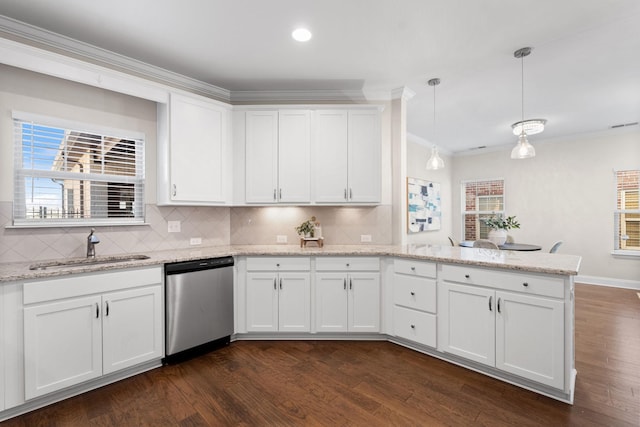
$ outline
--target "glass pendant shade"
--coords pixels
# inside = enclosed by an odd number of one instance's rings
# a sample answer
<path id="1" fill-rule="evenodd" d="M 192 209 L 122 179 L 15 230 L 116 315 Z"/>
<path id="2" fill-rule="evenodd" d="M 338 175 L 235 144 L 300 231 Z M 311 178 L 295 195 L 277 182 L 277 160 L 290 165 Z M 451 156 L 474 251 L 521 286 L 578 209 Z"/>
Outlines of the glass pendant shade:
<path id="1" fill-rule="evenodd" d="M 444 161 L 439 155 L 437 147 L 434 146 L 432 149 L 432 152 L 430 157 L 427 162 L 426 169 L 429 170 L 436 170 L 443 169 L 444 167 Z"/>
<path id="2" fill-rule="evenodd" d="M 522 132 L 519 137 L 518 143 L 512 150 L 511 155 L 511 159 L 523 159 L 535 157 L 535 148 L 528 142 L 526 134 Z"/>

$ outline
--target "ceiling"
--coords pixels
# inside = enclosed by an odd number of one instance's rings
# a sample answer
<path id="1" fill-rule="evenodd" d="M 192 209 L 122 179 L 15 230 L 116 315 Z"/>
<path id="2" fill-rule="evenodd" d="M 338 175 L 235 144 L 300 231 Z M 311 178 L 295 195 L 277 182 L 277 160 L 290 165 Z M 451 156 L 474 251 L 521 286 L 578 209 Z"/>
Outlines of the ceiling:
<path id="1" fill-rule="evenodd" d="M 69 0 L 1 0 L 1 15 L 229 90 L 233 95 L 248 99 L 258 91 L 293 91 L 326 90 L 347 94 L 359 93 L 371 99 L 405 86 L 416 94 L 408 103 L 407 122 L 408 132 L 424 142 L 437 144 L 444 152 L 461 153 L 482 146 L 493 147 L 516 144 L 509 125 L 521 119 L 521 60 L 513 57 L 514 51 L 527 45 L 534 49 L 524 61 L 524 105 L 526 118 L 547 118 L 546 132 L 529 137 L 532 142 L 602 131 L 614 125 L 640 121 L 640 1 L 636 0 L 201 0 L 115 0 L 105 1 Z M 293 40 L 289 34 L 299 25 L 306 25 L 314 35 L 306 45 Z M 436 128 L 433 121 L 434 90 L 425 83 L 436 76 L 443 82 L 436 88 Z"/>

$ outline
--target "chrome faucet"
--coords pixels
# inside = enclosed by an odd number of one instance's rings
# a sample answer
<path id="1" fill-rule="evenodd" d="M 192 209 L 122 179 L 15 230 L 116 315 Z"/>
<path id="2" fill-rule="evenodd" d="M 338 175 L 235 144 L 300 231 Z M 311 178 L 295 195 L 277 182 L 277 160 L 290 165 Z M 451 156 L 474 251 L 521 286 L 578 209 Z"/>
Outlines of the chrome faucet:
<path id="1" fill-rule="evenodd" d="M 95 250 L 95 244 L 99 243 L 100 242 L 99 238 L 95 235 L 94 236 L 95 229 L 91 227 L 91 231 L 87 239 L 87 258 L 95 258 L 96 255 Z"/>

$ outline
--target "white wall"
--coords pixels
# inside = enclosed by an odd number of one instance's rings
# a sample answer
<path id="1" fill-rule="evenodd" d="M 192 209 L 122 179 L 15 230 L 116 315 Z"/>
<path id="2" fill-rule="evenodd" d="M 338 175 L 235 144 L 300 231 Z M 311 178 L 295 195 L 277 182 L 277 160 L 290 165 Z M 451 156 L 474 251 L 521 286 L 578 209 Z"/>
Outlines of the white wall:
<path id="1" fill-rule="evenodd" d="M 513 160 L 509 158 L 511 149 L 483 154 L 455 157 L 453 161 L 453 234 L 459 239 L 461 235 L 461 208 L 460 185 L 461 181 L 500 177 L 505 179 L 505 207 L 507 215 L 516 215 L 522 229 L 509 231 L 516 241 L 541 245 L 546 252 L 556 240 L 565 241 L 558 252 L 583 256 L 579 275 L 640 282 L 640 258 L 624 258 L 611 255 L 613 249 L 615 196 L 613 170 L 640 169 L 640 131 L 614 130 L 597 134 L 578 136 L 561 140 L 537 142 L 535 137 L 530 139 L 536 149 L 536 158 L 523 160 Z"/>
<path id="2" fill-rule="evenodd" d="M 416 178 L 440 183 L 441 187 L 442 217 L 442 228 L 437 231 L 429 231 L 417 233 L 411 233 L 407 235 L 407 244 L 414 244 L 425 243 L 443 245 L 449 245 L 448 236 L 451 236 L 453 232 L 452 223 L 453 216 L 452 193 L 452 177 L 454 164 L 451 157 L 440 153 L 445 163 L 445 168 L 437 171 L 426 170 L 426 163 L 431 154 L 431 149 L 412 141 L 407 140 L 407 173 L 408 177 Z M 406 215 L 406 206 L 404 210 Z"/>

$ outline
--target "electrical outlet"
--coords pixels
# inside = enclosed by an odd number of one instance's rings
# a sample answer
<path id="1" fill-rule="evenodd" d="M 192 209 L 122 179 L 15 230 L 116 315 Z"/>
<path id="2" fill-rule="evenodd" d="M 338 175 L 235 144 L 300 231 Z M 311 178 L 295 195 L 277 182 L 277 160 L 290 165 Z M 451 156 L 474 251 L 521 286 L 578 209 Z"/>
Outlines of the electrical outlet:
<path id="1" fill-rule="evenodd" d="M 202 239 L 198 237 L 199 238 L 191 238 L 190 241 L 190 245 L 201 245 L 202 243 Z"/>
<path id="2" fill-rule="evenodd" d="M 181 222 L 179 221 L 168 221 L 168 231 L 169 233 L 180 232 L 181 230 Z"/>
<path id="3" fill-rule="evenodd" d="M 285 235 L 276 235 L 277 243 L 287 243 L 287 236 Z"/>
<path id="4" fill-rule="evenodd" d="M 361 242 L 372 242 L 372 236 L 369 234 L 365 234 L 361 235 Z"/>

